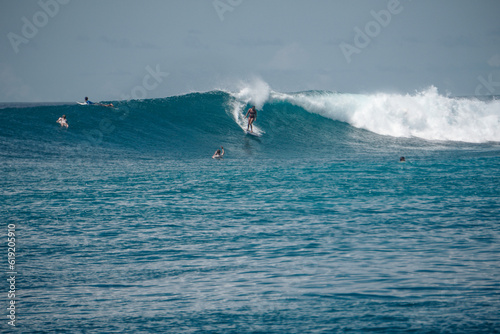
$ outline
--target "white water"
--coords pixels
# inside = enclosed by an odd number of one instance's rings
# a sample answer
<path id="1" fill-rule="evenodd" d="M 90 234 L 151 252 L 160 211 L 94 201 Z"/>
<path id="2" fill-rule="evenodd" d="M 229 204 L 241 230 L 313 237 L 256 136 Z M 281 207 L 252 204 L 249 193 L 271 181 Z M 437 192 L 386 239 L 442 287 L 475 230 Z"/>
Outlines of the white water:
<path id="1" fill-rule="evenodd" d="M 262 79 L 256 78 L 249 82 L 237 84 L 237 93 L 229 92 L 235 99 L 230 108 L 230 112 L 235 120 L 242 129 L 246 129 L 245 109 L 246 105 L 255 105 L 261 118 L 265 116 L 264 104 L 276 101 L 284 101 L 303 108 L 309 112 L 319 114 L 324 117 L 348 123 L 355 127 L 365 129 L 378 134 L 396 137 L 416 137 L 428 140 L 457 141 L 473 143 L 500 142 L 500 100 L 482 101 L 472 98 L 456 98 L 440 95 L 436 87 L 431 87 L 423 91 L 412 94 L 379 93 L 375 94 L 350 94 L 325 92 L 280 93 L 274 91 Z M 258 133 L 264 132 L 254 125 Z"/>
<path id="2" fill-rule="evenodd" d="M 378 134 L 399 137 L 416 137 L 428 140 L 441 140 L 477 143 L 496 141 L 500 142 L 500 101 L 495 100 L 486 102 L 475 99 L 455 98 L 439 95 L 435 86 L 424 91 L 411 95 L 391 94 L 387 93 L 371 94 L 306 93 L 289 94 L 275 93 L 270 94 L 273 100 L 283 100 L 303 108 L 309 112 L 316 113 L 328 118 L 346 122 L 358 128 L 365 129 Z"/>
<path id="3" fill-rule="evenodd" d="M 271 92 L 271 90 L 268 84 L 260 79 L 256 78 L 249 83 L 244 83 L 242 82 L 238 85 L 240 90 L 236 93 L 227 92 L 236 99 L 230 104 L 230 112 L 236 122 L 243 130 L 247 130 L 247 121 L 245 117 L 247 110 L 243 109 L 248 105 L 254 105 L 257 110 L 257 119 L 259 118 L 260 112 L 265 104 L 269 99 Z M 261 136 L 264 132 L 259 126 L 254 123 L 253 126 L 253 131 Z"/>

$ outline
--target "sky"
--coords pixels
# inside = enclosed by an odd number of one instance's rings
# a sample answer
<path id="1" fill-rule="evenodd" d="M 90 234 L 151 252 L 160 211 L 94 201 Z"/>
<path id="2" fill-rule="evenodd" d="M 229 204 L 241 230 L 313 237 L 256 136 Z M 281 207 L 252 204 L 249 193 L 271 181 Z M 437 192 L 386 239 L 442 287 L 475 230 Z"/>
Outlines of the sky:
<path id="1" fill-rule="evenodd" d="M 22 0 L 0 0 L 0 102 L 58 102 L 81 101 L 87 96 L 94 101 L 113 101 L 134 98 L 159 98 L 199 91 L 208 91 L 216 89 L 232 90 L 257 80 L 265 82 L 275 91 L 286 92 L 321 90 L 351 93 L 397 92 L 412 94 L 435 85 L 441 94 L 457 96 L 500 95 L 500 0 L 215 0 Z"/>

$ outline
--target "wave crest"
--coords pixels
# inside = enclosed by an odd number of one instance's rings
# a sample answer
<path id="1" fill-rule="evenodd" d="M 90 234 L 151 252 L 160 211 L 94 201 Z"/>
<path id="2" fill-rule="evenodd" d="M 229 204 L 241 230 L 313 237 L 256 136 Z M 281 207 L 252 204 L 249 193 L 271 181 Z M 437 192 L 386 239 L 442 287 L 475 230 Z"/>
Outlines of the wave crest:
<path id="1" fill-rule="evenodd" d="M 305 92 L 289 94 L 271 92 L 268 102 L 284 101 L 300 107 L 309 112 L 317 114 L 327 118 L 348 123 L 354 127 L 364 129 L 382 135 L 397 137 L 415 137 L 428 140 L 455 141 L 478 143 L 493 141 L 500 142 L 500 100 L 483 101 L 473 98 L 457 98 L 440 95 L 434 86 L 420 92 L 410 95 L 384 93 L 370 94 L 345 94 L 329 92 Z"/>

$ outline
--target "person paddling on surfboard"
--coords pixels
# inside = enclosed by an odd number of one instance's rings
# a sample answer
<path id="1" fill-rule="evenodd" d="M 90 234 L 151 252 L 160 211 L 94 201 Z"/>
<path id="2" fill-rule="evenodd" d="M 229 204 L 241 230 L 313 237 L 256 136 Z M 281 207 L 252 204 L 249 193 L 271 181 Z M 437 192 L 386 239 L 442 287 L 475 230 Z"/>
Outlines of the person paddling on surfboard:
<path id="1" fill-rule="evenodd" d="M 89 97 L 85 97 L 85 103 L 89 105 L 94 105 L 94 104 L 96 105 L 108 107 L 114 107 L 112 103 L 108 104 L 96 103 L 92 102 L 87 98 Z"/>
<path id="2" fill-rule="evenodd" d="M 217 149 L 213 156 L 211 157 L 214 159 L 218 158 L 222 158 L 225 152 L 224 151 L 223 147 L 221 145 L 221 149 Z"/>
<path id="3" fill-rule="evenodd" d="M 253 123 L 256 119 L 257 115 L 257 110 L 256 112 L 255 106 L 252 106 L 247 112 L 245 116 L 246 117 L 248 117 L 248 120 L 247 131 L 253 132 Z"/>

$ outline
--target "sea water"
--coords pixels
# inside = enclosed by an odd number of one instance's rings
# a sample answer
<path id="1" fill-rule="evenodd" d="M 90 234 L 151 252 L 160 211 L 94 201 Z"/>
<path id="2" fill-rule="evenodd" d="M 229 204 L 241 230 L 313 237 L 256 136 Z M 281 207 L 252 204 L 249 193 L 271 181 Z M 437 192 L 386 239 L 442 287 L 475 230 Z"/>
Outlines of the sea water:
<path id="1" fill-rule="evenodd" d="M 500 132 L 499 128 L 500 104 L 493 98 L 485 100 L 445 97 L 432 89 L 411 95 L 385 94 L 360 95 L 325 92 L 282 93 L 248 88 L 235 93 L 219 91 L 140 101 L 115 101 L 115 108 L 72 105 L 4 105 L 0 112 L 1 214 L 5 236 L 15 226 L 15 298 L 8 297 L 9 283 L 4 280 L 2 331 L 62 333 L 347 333 L 369 332 L 392 333 L 494 333 L 500 330 L 500 225 Z M 246 136 L 244 113 L 254 104 L 259 112 L 254 129 L 261 137 Z M 13 276 L 8 266 L 7 237 L 1 245 L 4 255 L 3 277 Z M 15 300 L 15 327 L 8 323 L 10 301 Z M 68 117 L 69 129 L 60 128 L 56 121 L 63 113 Z M 210 157 L 222 145 L 226 153 L 223 159 L 215 160 Z"/>

